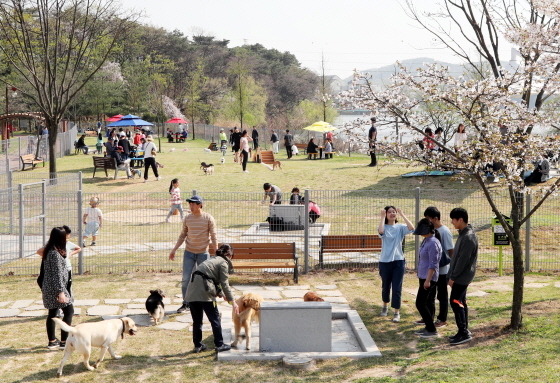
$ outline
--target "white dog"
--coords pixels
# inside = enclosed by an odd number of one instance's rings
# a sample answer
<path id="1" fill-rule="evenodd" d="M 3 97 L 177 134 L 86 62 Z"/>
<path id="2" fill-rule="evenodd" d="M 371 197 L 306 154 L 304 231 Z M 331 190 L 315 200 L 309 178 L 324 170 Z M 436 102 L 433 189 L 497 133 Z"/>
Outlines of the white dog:
<path id="1" fill-rule="evenodd" d="M 204 151 L 207 152 L 211 152 L 211 150 L 207 148 L 204 148 Z"/>
<path id="2" fill-rule="evenodd" d="M 226 163 L 225 162 L 225 158 L 223 157 L 221 157 L 220 162 L 222 164 Z"/>
<path id="3" fill-rule="evenodd" d="M 52 318 L 61 329 L 69 333 L 66 343 L 64 354 L 59 368 L 57 372 L 57 378 L 62 375 L 63 366 L 74 350 L 83 355 L 85 367 L 90 371 L 95 369 L 102 362 L 107 351 L 108 350 L 113 359 L 119 359 L 122 357 L 114 353 L 111 346 L 119 337 L 124 338 L 125 333 L 132 335 L 136 334 L 137 328 L 133 320 L 127 317 L 122 317 L 124 318 L 107 320 L 99 322 L 85 323 L 80 324 L 74 327 L 68 325 L 58 318 Z M 92 346 L 101 348 L 99 358 L 92 368 L 89 363 Z"/>

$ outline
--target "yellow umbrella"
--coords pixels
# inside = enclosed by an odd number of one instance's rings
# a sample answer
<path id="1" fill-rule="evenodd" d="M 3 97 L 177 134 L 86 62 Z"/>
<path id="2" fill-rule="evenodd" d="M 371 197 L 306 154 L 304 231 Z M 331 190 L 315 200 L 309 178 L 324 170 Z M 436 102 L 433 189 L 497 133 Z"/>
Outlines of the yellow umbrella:
<path id="1" fill-rule="evenodd" d="M 333 131 L 337 129 L 328 123 L 323 121 L 318 121 L 309 126 L 304 128 L 304 130 L 319 132 L 323 133 L 324 132 Z"/>

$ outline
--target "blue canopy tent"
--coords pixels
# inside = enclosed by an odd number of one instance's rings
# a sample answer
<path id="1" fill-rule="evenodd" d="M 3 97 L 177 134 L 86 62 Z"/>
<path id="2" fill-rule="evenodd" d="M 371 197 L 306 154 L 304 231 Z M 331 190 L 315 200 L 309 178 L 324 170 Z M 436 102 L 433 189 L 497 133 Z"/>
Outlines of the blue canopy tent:
<path id="1" fill-rule="evenodd" d="M 130 115 L 126 115 L 119 120 L 107 125 L 107 127 L 114 127 L 135 126 L 153 126 L 153 124 L 141 119 L 137 116 L 129 114 Z"/>

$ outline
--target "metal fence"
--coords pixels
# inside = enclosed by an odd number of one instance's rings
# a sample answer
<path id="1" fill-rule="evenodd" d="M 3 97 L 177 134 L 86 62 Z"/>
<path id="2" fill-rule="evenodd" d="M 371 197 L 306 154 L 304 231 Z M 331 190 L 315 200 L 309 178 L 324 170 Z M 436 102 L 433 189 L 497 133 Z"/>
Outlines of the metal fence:
<path id="1" fill-rule="evenodd" d="M 98 197 L 103 215 L 103 223 L 96 246 L 89 246 L 91 237 L 80 256 L 72 260 L 76 273 L 116 273 L 146 271 L 179 272 L 183 266 L 181 260 L 169 261 L 168 255 L 182 229 L 180 215 L 171 215 L 169 224 L 165 222 L 170 206 L 168 193 L 158 192 L 84 193 L 80 191 L 54 191 L 47 185 L 45 194 L 30 186 L 20 198 L 12 187 L 12 204 L 18 209 L 23 206 L 25 225 L 23 257 L 16 243 L 20 233 L 16 230 L 9 231 L 6 222 L 9 218 L 7 204 L 3 201 L 0 225 L 0 274 L 36 274 L 40 263 L 33 252 L 44 243 L 42 228 L 44 223 L 49 231 L 51 227 L 66 224 L 73 228 L 73 241 L 79 244 L 81 240 L 82 224 L 81 217 L 91 197 Z M 266 220 L 271 214 L 277 214 L 277 210 L 271 212 L 268 203 L 262 204 L 263 193 L 197 191 L 204 200 L 204 210 L 214 216 L 218 229 L 218 242 L 295 242 L 302 272 L 319 266 L 319 252 L 321 235 L 376 234 L 381 209 L 388 204 L 400 207 L 411 221 L 416 222 L 427 206 L 437 206 L 442 213 L 442 220 L 454 233 L 449 218 L 449 210 L 460 205 L 469 211 L 469 220 L 479 236 L 479 268 L 498 268 L 498 248 L 491 244 L 492 231 L 491 226 L 492 213 L 484 197 L 477 190 L 430 190 L 417 188 L 410 190 L 305 190 L 306 199 L 316 202 L 321 207 L 321 216 L 315 224 L 306 223 L 305 207 L 295 209 L 304 228 L 290 231 L 271 232 Z M 530 222 L 530 234 L 523 227 L 522 238 L 530 240 L 525 243 L 527 267 L 534 270 L 560 270 L 560 260 L 557 254 L 556 235 L 560 228 L 560 198 L 554 196 L 544 204 Z M 370 267 L 376 265 L 378 254 L 356 251 L 325 254 L 323 267 L 331 268 L 348 267 Z M 417 236 L 408 235 L 405 244 L 407 267 L 414 268 L 419 241 Z M 505 269 L 512 269 L 512 249 L 506 245 L 503 249 Z M 497 197 L 498 204 L 505 208 L 508 202 L 508 196 Z M 195 191 L 183 192 L 183 200 Z M 185 215 L 189 205 L 184 203 Z M 285 201 L 281 206 L 290 209 Z M 36 218 L 44 214 L 44 221 Z M 528 198 L 527 207 L 532 204 Z"/>
<path id="2" fill-rule="evenodd" d="M 30 154 L 35 154 L 46 162 L 49 161 L 50 155 L 48 147 L 48 135 L 37 136 L 31 135 L 24 137 L 17 137 L 0 141 L 0 174 L 16 170 L 21 169 L 22 165 L 20 160 L 20 156 Z M 55 146 L 56 158 L 60 158 L 71 153 L 74 148 L 74 143 L 77 137 L 77 128 L 75 127 L 66 132 L 58 132 L 57 139 Z M 39 167 L 44 166 L 40 163 Z"/>

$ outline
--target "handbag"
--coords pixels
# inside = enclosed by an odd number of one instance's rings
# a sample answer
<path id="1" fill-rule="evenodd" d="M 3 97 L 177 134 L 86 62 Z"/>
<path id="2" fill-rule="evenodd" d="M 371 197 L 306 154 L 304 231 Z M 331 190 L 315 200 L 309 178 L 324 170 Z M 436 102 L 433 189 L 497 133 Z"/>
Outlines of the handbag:
<path id="1" fill-rule="evenodd" d="M 447 251 L 446 250 L 442 250 L 442 253 L 439 265 L 439 267 L 443 267 L 448 265 L 451 261 L 451 259 L 449 256 Z"/>

